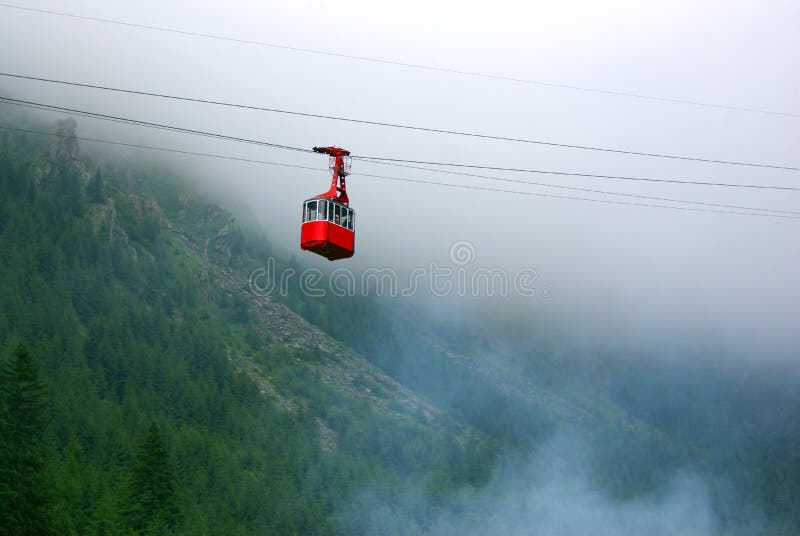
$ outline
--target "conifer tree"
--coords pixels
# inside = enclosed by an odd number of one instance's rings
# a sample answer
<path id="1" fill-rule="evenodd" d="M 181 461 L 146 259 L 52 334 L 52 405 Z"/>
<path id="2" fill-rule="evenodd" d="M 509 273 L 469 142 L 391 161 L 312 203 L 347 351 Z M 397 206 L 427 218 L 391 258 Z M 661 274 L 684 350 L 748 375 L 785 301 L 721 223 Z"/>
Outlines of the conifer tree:
<path id="1" fill-rule="evenodd" d="M 126 513 L 130 527 L 138 533 L 147 534 L 168 534 L 180 525 L 181 517 L 177 504 L 176 483 L 176 473 L 157 425 L 154 421 L 150 427 L 146 438 L 138 451 L 132 476 L 130 497 Z"/>
<path id="2" fill-rule="evenodd" d="M 46 458 L 44 444 L 44 414 L 46 406 L 44 385 L 40 379 L 37 365 L 26 347 L 20 342 L 0 373 L 0 533 L 12 535 L 38 535 L 49 534 L 47 491 L 45 481 Z"/>

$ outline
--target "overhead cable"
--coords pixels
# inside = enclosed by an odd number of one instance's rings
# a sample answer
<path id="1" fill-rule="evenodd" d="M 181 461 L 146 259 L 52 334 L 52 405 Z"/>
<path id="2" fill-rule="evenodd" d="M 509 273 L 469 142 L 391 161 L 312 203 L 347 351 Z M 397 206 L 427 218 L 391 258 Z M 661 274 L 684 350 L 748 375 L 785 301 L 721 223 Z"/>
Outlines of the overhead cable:
<path id="1" fill-rule="evenodd" d="M 250 110 L 330 120 L 424 132 L 499 141 L 538 145 L 566 149 L 572 149 L 653 158 L 689 161 L 695 162 L 794 171 L 800 171 L 800 167 L 787 165 L 710 158 L 664 153 L 650 152 L 566 143 L 544 140 L 504 136 L 474 132 L 419 126 L 313 113 L 205 99 L 91 84 L 0 72 L 0 76 L 115 92 L 206 104 Z"/>
<path id="2" fill-rule="evenodd" d="M 681 203 L 691 203 L 752 211 L 761 211 L 766 213 L 720 210 L 609 200 L 568 196 L 525 191 L 501 189 L 407 178 L 363 173 L 353 173 L 352 175 L 379 179 L 483 191 L 571 200 L 609 204 L 680 210 L 685 211 L 798 219 L 796 215 L 800 213 L 784 210 L 706 203 L 664 198 L 660 198 L 613 192 L 596 191 L 574 188 L 578 190 L 582 190 L 609 195 L 619 195 Z M 49 132 L 18 128 L 0 125 L 0 129 L 14 131 L 65 138 L 73 138 L 79 140 L 142 149 L 243 162 L 319 171 L 326 171 L 322 168 L 236 157 L 153 146 L 121 142 L 95 138 L 72 136 Z M 538 186 L 554 186 L 531 183 Z"/>
<path id="3" fill-rule="evenodd" d="M 575 91 L 669 103 L 724 110 L 790 117 L 800 117 L 800 113 L 723 104 L 687 99 L 650 95 L 641 93 L 543 81 L 511 76 L 422 64 L 301 47 L 214 34 L 131 22 L 115 19 L 103 18 L 31 7 L 0 3 L 0 7 L 17 10 L 94 22 L 200 38 L 250 45 L 343 59 L 396 66 L 420 70 L 453 74 L 463 76 Z"/>
<path id="4" fill-rule="evenodd" d="M 353 156 L 355 158 L 376 163 L 415 163 L 431 165 L 464 167 L 500 171 L 508 171 L 543 174 L 625 180 L 655 182 L 721 187 L 800 191 L 800 187 L 795 187 L 772 185 L 716 182 L 675 179 L 651 178 L 595 174 L 542 170 L 486 166 L 441 162 L 426 161 L 370 156 Z M 23 100 L 0 96 L 0 102 L 4 101 L 13 104 L 41 109 L 73 113 L 87 117 L 136 125 L 141 126 L 208 137 L 308 153 L 313 153 L 308 149 L 278 144 L 262 141 L 164 124 L 155 123 L 88 111 Z"/>

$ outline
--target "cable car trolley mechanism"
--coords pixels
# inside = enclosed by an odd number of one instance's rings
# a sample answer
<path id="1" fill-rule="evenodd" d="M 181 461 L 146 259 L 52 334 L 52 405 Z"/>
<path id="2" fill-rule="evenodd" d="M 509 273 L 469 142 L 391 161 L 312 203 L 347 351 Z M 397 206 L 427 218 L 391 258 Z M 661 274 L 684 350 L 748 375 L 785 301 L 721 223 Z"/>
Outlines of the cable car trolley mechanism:
<path id="1" fill-rule="evenodd" d="M 307 250 L 320 255 L 331 261 L 351 257 L 354 253 L 354 211 L 349 206 L 349 200 L 346 190 L 345 178 L 350 172 L 350 154 L 348 150 L 333 146 L 331 147 L 313 147 L 314 152 L 329 154 L 329 166 L 332 171 L 331 187 L 328 191 L 304 201 L 300 245 L 302 250 Z"/>

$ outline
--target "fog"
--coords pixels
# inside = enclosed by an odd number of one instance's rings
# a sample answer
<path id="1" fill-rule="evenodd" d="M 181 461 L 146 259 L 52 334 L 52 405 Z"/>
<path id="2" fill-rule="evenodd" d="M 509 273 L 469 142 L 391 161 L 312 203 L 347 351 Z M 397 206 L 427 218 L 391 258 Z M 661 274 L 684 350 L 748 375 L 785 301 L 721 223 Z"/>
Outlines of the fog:
<path id="1" fill-rule="evenodd" d="M 529 460 L 506 460 L 483 490 L 466 492 L 455 498 L 442 510 L 426 511 L 427 502 L 423 485 L 418 485 L 413 492 L 391 502 L 387 502 L 378 488 L 360 493 L 348 518 L 357 525 L 351 531 L 387 534 L 417 533 L 450 534 L 535 534 L 558 535 L 587 534 L 624 536 L 645 534 L 658 535 L 682 534 L 696 536 L 717 534 L 719 524 L 713 511 L 706 486 L 700 477 L 687 473 L 677 473 L 662 487 L 652 493 L 627 500 L 614 499 L 591 483 L 586 465 L 587 454 L 592 450 L 575 431 L 562 431 L 541 446 Z M 757 516 L 750 527 L 736 527 L 740 533 L 758 533 Z M 397 515 L 398 507 L 412 511 L 413 515 Z"/>
<path id="2" fill-rule="evenodd" d="M 415 268 L 447 263 L 454 242 L 469 241 L 475 254 L 467 268 L 534 269 L 539 295 L 470 300 L 436 298 L 422 288 L 415 298 L 434 310 L 466 309 L 504 328 L 512 320 L 586 348 L 599 345 L 644 353 L 672 345 L 701 347 L 704 355 L 721 359 L 757 360 L 797 370 L 800 247 L 797 220 L 662 209 L 450 188 L 358 176 L 372 174 L 598 199 L 663 203 L 388 167 L 355 160 L 348 190 L 358 220 L 356 257 L 336 264 L 357 271 L 388 267 L 405 277 Z M 562 84 L 798 114 L 800 74 L 795 67 L 800 9 L 796 2 L 676 2 L 656 6 L 638 2 L 456 3 L 407 2 L 397 6 L 360 2 L 233 2 L 222 5 L 190 2 L 85 2 L 70 3 L 70 13 L 305 48 Z M 5 72 L 323 114 L 565 143 L 719 159 L 798 166 L 799 117 L 722 109 L 461 75 L 204 38 L 0 8 L 0 41 Z M 162 100 L 0 77 L 0 89 L 17 98 L 302 147 L 337 144 L 361 155 L 591 173 L 788 186 L 797 185 L 798 174 L 791 171 L 630 156 L 411 131 Z M 320 168 L 313 171 L 175 155 L 177 166 L 190 170 L 212 199 L 249 214 L 287 256 L 297 250 L 300 202 L 328 188 L 325 158 L 80 118 L 78 134 Z M 797 192 L 632 182 L 545 175 L 513 175 L 489 174 L 561 185 L 726 204 L 800 211 Z M 67 11 L 56 2 L 34 1 L 25 6 Z M 302 262 L 323 267 L 311 254 L 296 252 Z"/>
<path id="3" fill-rule="evenodd" d="M 25 6 L 288 46 L 544 82 L 524 83 L 122 26 L 0 7 L 1 72 L 312 113 L 570 144 L 800 167 L 800 76 L 795 55 L 800 48 L 800 4 L 792 1 L 564 2 L 335 2 L 103 2 L 80 0 L 68 4 L 39 0 Z M 743 370 L 734 388 L 698 389 L 700 402 L 713 401 L 715 390 L 737 392 L 753 371 L 800 379 L 800 278 L 800 220 L 678 210 L 435 186 L 366 176 L 378 175 L 581 198 L 678 206 L 674 203 L 527 185 L 379 165 L 355 159 L 347 188 L 357 219 L 356 257 L 330 264 L 298 248 L 301 202 L 329 188 L 325 157 L 80 118 L 78 135 L 317 168 L 312 170 L 143 151 L 133 153 L 143 160 L 167 160 L 190 176 L 206 195 L 262 229 L 279 255 L 319 269 L 348 268 L 358 275 L 371 268 L 394 270 L 402 288 L 416 268 L 430 274 L 434 264 L 471 278 L 477 269 L 497 269 L 508 275 L 535 273 L 532 297 L 511 286 L 504 296 L 434 291 L 426 278 L 410 296 L 397 296 L 437 320 L 479 327 L 511 352 L 524 352 L 540 343 L 560 355 L 594 355 L 719 363 Z M 656 490 L 624 501 L 595 484 L 585 463 L 595 446 L 559 433 L 541 447 L 500 463 L 484 488 L 465 491 L 444 508 L 433 511 L 422 489 L 391 501 L 372 489 L 362 491 L 347 522 L 400 531 L 422 528 L 435 533 L 648 534 L 714 534 L 719 527 L 704 478 L 689 467 L 672 475 Z M 423 132 L 165 100 L 0 77 L 0 95 L 298 147 L 338 145 L 357 155 L 610 175 L 798 187 L 800 174 L 794 171 L 631 156 Z M 744 189 L 486 171 L 486 175 L 631 194 L 800 212 L 799 191 Z M 688 397 L 676 406 L 666 386 L 661 393 L 637 393 L 636 404 L 678 413 L 690 423 L 707 422 Z M 549 83 L 781 112 L 768 114 L 554 87 Z M 719 403 L 732 433 L 723 440 L 738 441 L 737 408 L 767 408 L 745 403 Z M 467 258 L 455 256 L 455 245 L 466 249 Z M 396 513 L 420 510 L 413 520 Z"/>

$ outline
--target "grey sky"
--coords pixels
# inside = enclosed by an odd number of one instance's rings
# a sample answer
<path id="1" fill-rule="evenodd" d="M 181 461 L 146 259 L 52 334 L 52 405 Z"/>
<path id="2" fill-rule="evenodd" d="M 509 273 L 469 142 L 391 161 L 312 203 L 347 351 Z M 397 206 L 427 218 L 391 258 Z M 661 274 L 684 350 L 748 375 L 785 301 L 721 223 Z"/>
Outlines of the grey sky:
<path id="1" fill-rule="evenodd" d="M 710 340 L 720 353 L 744 353 L 758 359 L 794 357 L 800 345 L 799 221 L 682 212 L 460 190 L 352 176 L 348 183 L 352 205 L 358 212 L 357 255 L 340 266 L 411 268 L 447 259 L 450 244 L 461 239 L 475 244 L 475 266 L 534 267 L 554 293 L 548 301 L 507 300 L 509 309 L 572 336 L 602 337 L 642 349 L 677 340 Z M 395 4 L 368 2 L 69 2 L 31 1 L 28 6 L 303 47 L 566 84 L 800 113 L 799 41 L 800 7 L 796 2 L 406 2 Z M 727 159 L 800 165 L 800 118 L 737 112 L 475 78 L 138 30 L 0 8 L 0 70 L 25 74 L 327 114 L 570 143 Z M 800 185 L 799 173 L 622 156 L 421 133 L 187 104 L 1 79 L 0 89 L 34 100 L 306 147 L 337 144 L 359 154 L 585 172 L 786 185 Z M 248 203 L 278 245 L 290 252 L 297 248 L 300 202 L 327 189 L 328 173 L 181 158 L 218 199 Z M 800 193 L 646 184 L 546 176 L 520 177 L 534 181 L 704 201 L 800 210 Z M 156 142 L 165 146 L 324 167 L 323 158 L 81 120 L 81 132 L 121 140 Z M 503 188 L 504 184 L 356 163 L 352 171 Z M 511 186 L 535 192 L 585 196 L 548 188 Z"/>

